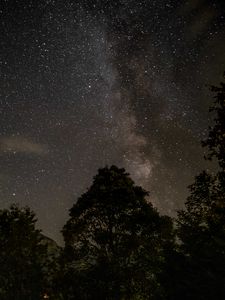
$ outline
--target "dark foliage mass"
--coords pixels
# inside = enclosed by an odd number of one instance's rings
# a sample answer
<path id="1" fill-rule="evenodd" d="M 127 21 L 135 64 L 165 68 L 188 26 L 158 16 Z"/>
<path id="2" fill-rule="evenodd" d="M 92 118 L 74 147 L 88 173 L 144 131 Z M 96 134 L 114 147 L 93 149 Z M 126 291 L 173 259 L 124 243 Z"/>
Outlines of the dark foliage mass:
<path id="1" fill-rule="evenodd" d="M 169 216 L 161 216 L 155 208 L 146 200 L 147 192 L 135 184 L 124 169 L 113 166 L 100 169 L 95 177 L 91 186 L 78 200 L 70 210 L 70 217 L 63 228 L 64 246 L 61 250 L 53 241 L 43 236 L 35 227 L 36 221 L 34 213 L 28 208 L 21 209 L 14 205 L 0 212 L 0 299 L 22 299 L 26 300 L 45 299 L 125 299 L 138 300 L 145 299 L 174 300 L 178 299 L 219 300 L 225 299 L 225 84 L 221 83 L 221 87 L 211 87 L 216 94 L 214 105 L 211 110 L 215 113 L 214 126 L 210 127 L 208 139 L 202 143 L 208 150 L 208 159 L 217 159 L 218 171 L 213 174 L 203 170 L 189 187 L 190 194 L 186 201 L 184 209 L 179 211 L 174 223 Z"/>
<path id="2" fill-rule="evenodd" d="M 150 299 L 161 298 L 161 291 L 158 278 L 164 263 L 164 247 L 171 242 L 172 236 L 171 231 L 172 223 L 169 217 L 160 217 L 157 211 L 145 200 L 146 192 L 140 187 L 136 186 L 123 169 L 113 166 L 109 168 L 100 169 L 90 189 L 80 198 L 70 211 L 70 218 L 63 230 L 65 242 L 63 271 L 69 281 L 65 280 L 65 292 L 69 298 L 74 300 L 74 293 L 78 294 L 76 299 L 122 299 Z M 68 290 L 72 293 L 68 295 Z"/>
<path id="3" fill-rule="evenodd" d="M 187 200 L 185 206 L 185 210 L 178 212 L 177 227 L 177 234 L 181 242 L 179 250 L 183 255 L 183 263 L 181 280 L 184 288 L 181 292 L 186 294 L 186 299 L 225 299 L 225 84 L 221 83 L 220 87 L 211 87 L 212 91 L 216 93 L 214 105 L 210 110 L 215 113 L 214 126 L 210 127 L 208 139 L 202 145 L 208 147 L 208 159 L 216 158 L 218 165 L 218 172 L 215 174 L 210 174 L 204 171 L 195 178 L 195 182 L 190 187 L 190 195 Z"/>
<path id="4" fill-rule="evenodd" d="M 20 209 L 14 205 L 8 210 L 1 210 L 0 213 L 0 299 L 40 299 L 40 295 L 42 294 L 42 288 L 44 284 L 43 280 L 45 276 L 43 272 L 46 254 L 46 249 L 44 245 L 39 231 L 35 229 L 35 217 L 33 212 L 31 212 L 29 208 Z"/>

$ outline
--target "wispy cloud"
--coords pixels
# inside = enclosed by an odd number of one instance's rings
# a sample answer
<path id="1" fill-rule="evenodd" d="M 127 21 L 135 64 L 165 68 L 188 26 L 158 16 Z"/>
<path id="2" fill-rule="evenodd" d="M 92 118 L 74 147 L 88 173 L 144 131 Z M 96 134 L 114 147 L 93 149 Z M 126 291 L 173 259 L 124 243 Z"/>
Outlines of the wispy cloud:
<path id="1" fill-rule="evenodd" d="M 9 137 L 4 137 L 0 139 L 0 151 L 6 153 L 15 153 L 13 154 L 20 153 L 36 155 L 45 155 L 49 152 L 47 146 L 43 144 L 37 143 L 30 139 L 22 136 L 7 136 Z"/>

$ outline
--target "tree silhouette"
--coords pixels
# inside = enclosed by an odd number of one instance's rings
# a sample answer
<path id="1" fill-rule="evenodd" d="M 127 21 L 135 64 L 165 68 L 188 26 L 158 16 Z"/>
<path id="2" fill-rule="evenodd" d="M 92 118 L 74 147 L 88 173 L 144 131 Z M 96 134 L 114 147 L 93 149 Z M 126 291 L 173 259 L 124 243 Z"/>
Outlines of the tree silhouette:
<path id="1" fill-rule="evenodd" d="M 219 87 L 215 86 L 211 87 L 212 92 L 216 93 L 214 103 L 210 110 L 212 112 L 216 115 L 214 119 L 214 126 L 209 128 L 209 133 L 208 138 L 204 141 L 203 142 L 203 146 L 207 146 L 209 150 L 209 153 L 207 157 L 209 159 L 213 159 L 211 158 L 216 157 L 218 161 L 219 165 L 222 169 L 223 173 L 225 170 L 225 82 L 221 82 Z M 224 79 L 225 77 L 225 72 L 224 74 Z"/>
<path id="2" fill-rule="evenodd" d="M 182 276 L 180 276 L 183 287 L 182 293 L 185 299 L 225 299 L 225 204 L 225 124 L 225 84 L 221 82 L 221 87 L 212 87 L 212 91 L 216 93 L 214 105 L 210 110 L 216 113 L 215 124 L 210 129 L 208 139 L 203 142 L 203 146 L 207 146 L 209 150 L 207 159 L 217 158 L 219 168 L 217 174 L 210 174 L 204 171 L 200 175 L 196 176 L 195 181 L 190 187 L 191 194 L 186 201 L 184 210 L 179 211 L 178 216 L 178 236 L 181 242 L 181 251 L 184 255 L 184 264 L 186 269 Z"/>
<path id="3" fill-rule="evenodd" d="M 34 213 L 28 208 L 19 209 L 16 205 L 12 205 L 9 209 L 0 210 L 0 299 L 4 300 L 8 299 L 13 300 L 17 299 L 20 300 L 31 300 L 40 299 L 43 287 L 43 274 L 42 267 L 46 253 L 46 248 L 41 243 L 40 231 L 35 228 L 36 219 Z"/>
<path id="4" fill-rule="evenodd" d="M 164 248 L 173 239 L 172 230 L 172 223 L 169 217 L 162 217 L 144 198 L 149 194 L 134 183 L 125 171 L 113 166 L 100 169 L 94 178 L 94 182 L 87 192 L 80 197 L 77 202 L 70 210 L 70 218 L 62 230 L 65 242 L 65 247 L 63 257 L 63 282 L 65 299 L 160 299 L 163 294 L 158 280 L 164 261 Z"/>

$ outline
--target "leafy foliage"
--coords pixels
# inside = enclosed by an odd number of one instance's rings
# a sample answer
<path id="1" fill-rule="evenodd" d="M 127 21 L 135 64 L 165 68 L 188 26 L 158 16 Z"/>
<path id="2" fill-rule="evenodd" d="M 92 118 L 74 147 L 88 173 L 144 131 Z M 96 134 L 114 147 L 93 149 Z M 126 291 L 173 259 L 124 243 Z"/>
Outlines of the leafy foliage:
<path id="1" fill-rule="evenodd" d="M 205 141 L 203 141 L 203 146 L 207 146 L 209 150 L 209 153 L 208 158 L 210 159 L 214 157 L 216 157 L 220 166 L 224 172 L 225 170 L 225 82 L 221 82 L 219 87 L 213 86 L 212 85 L 211 90 L 216 94 L 214 98 L 215 98 L 214 104 L 210 109 L 211 112 L 215 113 L 216 116 L 214 120 L 214 126 L 210 127 L 208 139 Z M 224 79 L 225 77 L 225 72 L 224 74 Z"/>
<path id="2" fill-rule="evenodd" d="M 178 221 L 177 219 L 178 228 L 177 232 L 181 242 L 180 250 L 183 255 L 183 270 L 185 270 L 180 277 L 183 285 L 182 294 L 186 294 L 185 299 L 225 299 L 225 205 L 225 83 L 221 83 L 221 87 L 212 87 L 212 91 L 216 92 L 214 106 L 209 110 L 216 113 L 215 126 L 210 128 L 208 139 L 202 143 L 209 148 L 208 159 L 216 158 L 220 168 L 217 174 L 209 174 L 204 171 L 200 175 L 196 176 L 194 184 L 190 186 L 190 194 L 185 205 L 185 210 L 181 210 L 178 214 Z"/>
<path id="3" fill-rule="evenodd" d="M 0 213 L 0 290 L 0 297 L 2 300 L 7 299 L 11 299 L 26 300 L 30 299 L 34 300 L 40 298 L 42 292 L 43 282 L 43 274 L 42 267 L 46 253 L 45 248 L 41 243 L 40 231 L 35 228 L 36 219 L 34 213 L 28 208 L 19 209 L 16 205 L 12 205 L 9 209 L 1 210 Z"/>
<path id="4" fill-rule="evenodd" d="M 65 241 L 64 260 L 64 281 L 68 299 L 160 299 L 162 291 L 158 279 L 164 260 L 164 246 L 173 238 L 171 233 L 172 223 L 169 217 L 160 217 L 157 211 L 145 199 L 148 193 L 134 183 L 122 168 L 113 167 L 100 169 L 94 180 L 93 184 L 87 192 L 81 196 L 70 211 L 70 218 L 64 227 L 63 232 Z"/>

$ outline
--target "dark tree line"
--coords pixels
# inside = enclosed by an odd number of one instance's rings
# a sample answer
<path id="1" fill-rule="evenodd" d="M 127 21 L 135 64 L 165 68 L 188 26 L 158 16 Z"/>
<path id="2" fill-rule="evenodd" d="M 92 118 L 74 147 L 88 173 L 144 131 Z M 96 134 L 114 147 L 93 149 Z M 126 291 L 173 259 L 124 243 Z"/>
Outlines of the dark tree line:
<path id="1" fill-rule="evenodd" d="M 135 300 L 154 299 L 161 300 L 196 299 L 200 300 L 225 299 L 225 82 L 218 87 L 211 87 L 216 96 L 213 106 L 210 110 L 215 114 L 214 126 L 210 127 L 208 138 L 203 142 L 203 146 L 208 148 L 208 155 L 205 159 L 216 160 L 218 164 L 218 172 L 213 174 L 203 171 L 197 175 L 193 184 L 189 186 L 190 193 L 183 210 L 179 211 L 176 220 L 161 215 L 146 199 L 148 193 L 134 183 L 126 171 L 115 166 L 100 169 L 88 191 L 81 196 L 70 210 L 70 216 L 62 231 L 65 244 L 61 249 L 52 241 L 43 236 L 36 228 L 35 214 L 28 208 L 20 208 L 14 205 L 8 209 L 0 210 L 0 299 L 31 300 L 39 299 L 88 300 L 94 299 L 111 300 Z"/>

